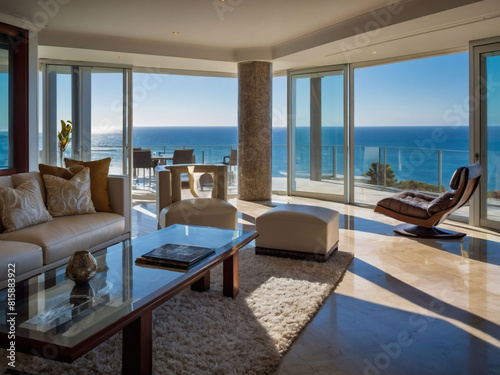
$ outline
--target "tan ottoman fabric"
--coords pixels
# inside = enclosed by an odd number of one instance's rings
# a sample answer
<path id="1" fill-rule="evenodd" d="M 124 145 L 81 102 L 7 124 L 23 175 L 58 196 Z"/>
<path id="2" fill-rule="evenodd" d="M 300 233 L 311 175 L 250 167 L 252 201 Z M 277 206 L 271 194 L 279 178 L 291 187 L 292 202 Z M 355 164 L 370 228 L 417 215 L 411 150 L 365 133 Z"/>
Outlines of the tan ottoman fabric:
<path id="1" fill-rule="evenodd" d="M 162 228 L 175 224 L 194 225 L 214 227 L 230 229 L 236 229 L 237 223 L 237 209 L 229 203 L 221 199 L 213 198 L 194 198 L 177 201 L 167 206 L 160 212 L 158 220 Z"/>
<path id="2" fill-rule="evenodd" d="M 257 231 L 259 235 L 256 240 L 256 253 L 271 253 L 271 254 L 324 261 L 337 249 L 339 237 L 339 217 L 338 212 L 322 207 L 286 204 L 277 207 L 256 218 Z M 275 249 L 280 251 L 268 251 L 264 249 Z"/>

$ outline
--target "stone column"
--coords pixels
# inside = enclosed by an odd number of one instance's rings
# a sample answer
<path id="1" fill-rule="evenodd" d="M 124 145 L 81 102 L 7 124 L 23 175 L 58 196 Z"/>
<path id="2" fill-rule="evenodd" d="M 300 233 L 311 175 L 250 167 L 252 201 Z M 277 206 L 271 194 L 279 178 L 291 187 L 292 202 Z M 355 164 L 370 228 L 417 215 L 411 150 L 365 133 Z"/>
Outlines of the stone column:
<path id="1" fill-rule="evenodd" d="M 271 94 L 272 74 L 272 64 L 268 62 L 253 61 L 238 63 L 238 93 L 239 97 L 238 114 L 238 195 L 239 199 L 251 201 L 262 201 L 271 200 L 272 185 L 271 170 L 271 159 L 272 129 L 271 118 L 272 98 Z"/>

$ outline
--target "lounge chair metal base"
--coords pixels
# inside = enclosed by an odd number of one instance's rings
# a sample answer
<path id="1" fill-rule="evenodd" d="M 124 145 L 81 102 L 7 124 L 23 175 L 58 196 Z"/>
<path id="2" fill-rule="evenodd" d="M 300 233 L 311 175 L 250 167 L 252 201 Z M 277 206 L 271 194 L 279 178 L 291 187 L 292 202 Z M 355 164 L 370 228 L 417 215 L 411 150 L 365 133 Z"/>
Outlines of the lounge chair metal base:
<path id="1" fill-rule="evenodd" d="M 401 224 L 393 228 L 394 232 L 406 236 L 422 238 L 441 239 L 458 239 L 462 238 L 467 235 L 464 233 L 457 232 L 440 229 L 436 227 L 429 228 L 416 225 L 406 224 Z"/>

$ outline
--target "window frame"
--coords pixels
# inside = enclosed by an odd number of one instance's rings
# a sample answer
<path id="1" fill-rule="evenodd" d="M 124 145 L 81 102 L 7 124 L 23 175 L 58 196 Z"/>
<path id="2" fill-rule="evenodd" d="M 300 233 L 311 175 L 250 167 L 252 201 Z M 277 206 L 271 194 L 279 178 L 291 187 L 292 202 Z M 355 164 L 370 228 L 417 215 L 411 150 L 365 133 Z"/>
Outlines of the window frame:
<path id="1" fill-rule="evenodd" d="M 0 22 L 0 33 L 5 34 L 11 43 L 12 60 L 12 69 L 10 72 L 13 78 L 11 85 L 12 90 L 9 94 L 12 100 L 10 106 L 11 110 L 9 115 L 9 140 L 12 151 L 13 162 L 11 168 L 4 169 L 0 169 L 0 176 L 5 175 L 9 175 L 28 171 L 29 167 L 29 79 L 29 35 L 27 30 Z"/>

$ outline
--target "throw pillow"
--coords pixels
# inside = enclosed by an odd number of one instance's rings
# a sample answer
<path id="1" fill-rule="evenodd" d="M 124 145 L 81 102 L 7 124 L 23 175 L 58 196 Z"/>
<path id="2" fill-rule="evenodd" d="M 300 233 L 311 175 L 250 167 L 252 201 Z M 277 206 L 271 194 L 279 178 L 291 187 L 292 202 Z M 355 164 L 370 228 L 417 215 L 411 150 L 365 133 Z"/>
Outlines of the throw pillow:
<path id="1" fill-rule="evenodd" d="M 69 168 L 65 168 L 54 166 L 43 164 L 39 164 L 39 170 L 42 176 L 46 174 L 54 176 L 63 178 L 69 180 L 74 176 L 83 170 L 86 167 L 82 165 L 76 165 Z"/>
<path id="2" fill-rule="evenodd" d="M 90 169 L 85 167 L 82 171 L 69 180 L 48 174 L 43 175 L 47 192 L 47 204 L 49 213 L 54 217 L 92 213 L 96 212 L 91 198 L 90 183 Z"/>
<path id="3" fill-rule="evenodd" d="M 12 232 L 27 227 L 52 220 L 51 216 L 45 207 L 42 198 L 39 184 L 35 179 L 31 179 L 19 185 L 16 189 L 0 186 L 0 217 L 6 232 Z"/>
<path id="4" fill-rule="evenodd" d="M 104 159 L 93 161 L 82 161 L 65 158 L 66 167 L 71 167 L 77 165 L 81 165 L 90 168 L 91 192 L 92 200 L 95 207 L 96 211 L 107 212 L 112 212 L 109 201 L 107 180 L 109 171 L 109 166 L 111 161 L 110 157 Z"/>

